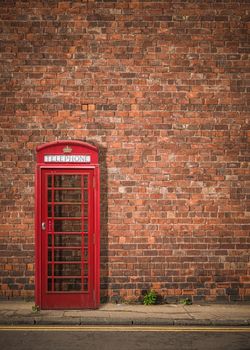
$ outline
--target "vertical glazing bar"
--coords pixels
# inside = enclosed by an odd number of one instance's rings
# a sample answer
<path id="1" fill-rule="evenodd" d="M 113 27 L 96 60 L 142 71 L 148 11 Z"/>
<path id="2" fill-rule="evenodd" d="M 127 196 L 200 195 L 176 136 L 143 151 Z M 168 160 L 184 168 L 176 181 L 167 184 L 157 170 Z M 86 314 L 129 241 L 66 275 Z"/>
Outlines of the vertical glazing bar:
<path id="1" fill-rule="evenodd" d="M 46 174 L 44 175 L 45 179 L 45 185 L 44 183 L 45 191 L 45 205 L 46 203 L 45 210 L 45 221 L 47 225 L 45 233 L 46 235 L 45 243 L 47 246 L 46 245 L 45 256 L 45 261 L 46 281 L 46 287 L 48 292 L 50 290 L 49 283 L 49 261 L 48 257 L 49 247 L 49 236 L 48 221 L 48 217 L 49 199 L 49 174 Z"/>
<path id="2" fill-rule="evenodd" d="M 93 250 L 95 243 L 96 238 L 93 225 L 94 220 L 90 220 L 89 223 L 89 237 L 91 237 L 89 240 L 89 266 L 88 287 L 89 291 L 94 289 L 94 269 L 95 263 L 94 250 Z M 90 179 L 88 187 L 89 195 L 88 211 L 88 215 L 92 217 L 93 215 L 93 209 L 94 211 L 93 205 L 94 201 L 93 200 L 94 189 L 96 186 L 95 179 L 93 175 L 93 173 L 90 174 Z M 95 295 L 94 293 L 94 297 L 95 299 Z"/>
<path id="3" fill-rule="evenodd" d="M 51 203 L 52 207 L 52 211 L 51 228 L 52 246 L 52 291 L 54 291 L 54 174 L 50 176 L 52 176 L 52 201 Z"/>
<path id="4" fill-rule="evenodd" d="M 84 279 L 84 175 L 81 175 L 81 197 L 82 195 L 81 202 L 81 215 L 82 219 L 81 234 L 81 272 L 81 291 L 83 291 Z"/>
<path id="5" fill-rule="evenodd" d="M 90 194 L 92 187 L 92 178 L 89 173 L 86 177 L 86 182 L 85 189 L 86 193 L 87 203 L 85 203 L 85 217 L 87 221 L 86 228 L 86 234 L 87 240 L 86 238 L 87 243 L 85 247 L 87 254 L 86 253 L 87 269 L 87 273 L 85 276 L 85 283 L 84 287 L 85 291 L 89 291 L 90 272 L 91 264 L 92 266 L 92 261 L 90 261 L 90 217 L 89 217 L 91 212 L 90 209 Z"/>

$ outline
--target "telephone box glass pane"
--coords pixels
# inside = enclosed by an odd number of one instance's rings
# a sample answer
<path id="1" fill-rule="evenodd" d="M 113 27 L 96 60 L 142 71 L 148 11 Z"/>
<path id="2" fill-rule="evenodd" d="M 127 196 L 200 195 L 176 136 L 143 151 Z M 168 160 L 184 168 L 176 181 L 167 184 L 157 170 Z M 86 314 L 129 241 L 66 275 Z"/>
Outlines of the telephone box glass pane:
<path id="1" fill-rule="evenodd" d="M 83 287 L 84 291 L 88 291 L 88 279 L 86 278 L 84 278 L 84 284 L 83 286 L 84 288 Z"/>
<path id="2" fill-rule="evenodd" d="M 87 248 L 88 248 L 88 236 L 86 233 L 84 236 L 84 247 Z"/>
<path id="3" fill-rule="evenodd" d="M 52 291 L 52 280 L 50 277 L 48 280 L 48 291 Z"/>
<path id="4" fill-rule="evenodd" d="M 88 223 L 86 219 L 85 218 L 84 225 L 84 232 L 87 233 L 88 231 Z"/>
<path id="5" fill-rule="evenodd" d="M 80 234 L 55 234 L 54 237 L 54 246 L 57 247 L 81 247 L 82 241 L 82 235 Z"/>
<path id="6" fill-rule="evenodd" d="M 88 264 L 85 263 L 84 266 L 84 276 L 87 277 L 88 277 Z"/>
<path id="7" fill-rule="evenodd" d="M 87 189 L 88 187 L 88 176 L 86 175 L 84 175 L 84 188 Z"/>
<path id="8" fill-rule="evenodd" d="M 87 260 L 88 258 L 88 248 L 85 248 L 84 251 L 84 260 Z"/>
<path id="9" fill-rule="evenodd" d="M 52 236 L 50 233 L 48 236 L 48 246 L 51 247 L 52 245 Z"/>
<path id="10" fill-rule="evenodd" d="M 54 207 L 54 217 L 81 217 L 82 214 L 81 205 L 69 204 L 56 204 Z"/>
<path id="11" fill-rule="evenodd" d="M 48 262 L 51 262 L 52 260 L 52 250 L 50 249 L 48 249 Z"/>
<path id="12" fill-rule="evenodd" d="M 81 264 L 56 264 L 55 262 L 54 269 L 54 276 L 81 276 Z"/>
<path id="13" fill-rule="evenodd" d="M 58 187 L 69 188 L 76 187 L 80 188 L 81 186 L 81 176 L 79 175 L 55 175 L 54 178 L 54 187 Z"/>
<path id="14" fill-rule="evenodd" d="M 49 175 L 48 178 L 48 187 L 51 188 L 52 186 L 52 175 Z"/>
<path id="15" fill-rule="evenodd" d="M 52 202 L 52 190 L 48 190 L 48 202 Z"/>
<path id="16" fill-rule="evenodd" d="M 54 193 L 54 201 L 57 202 L 81 202 L 81 190 L 55 190 Z"/>
<path id="17" fill-rule="evenodd" d="M 81 287 L 82 287 L 81 283 L 81 279 L 71 278 L 72 279 L 67 278 L 59 279 L 56 278 L 54 281 L 54 287 L 55 291 L 60 292 L 60 291 L 64 292 L 77 291 L 81 291 Z"/>
<path id="18" fill-rule="evenodd" d="M 48 205 L 48 217 L 51 218 L 52 216 L 52 205 Z"/>
<path id="19" fill-rule="evenodd" d="M 52 276 L 52 265 L 50 264 L 48 264 L 48 276 Z"/>
<path id="20" fill-rule="evenodd" d="M 61 250 L 63 249 L 55 249 L 54 254 L 54 261 L 59 262 L 68 262 L 81 261 L 81 250 L 74 249 Z"/>
<path id="21" fill-rule="evenodd" d="M 55 218 L 54 223 L 54 231 L 57 232 L 81 232 L 82 223 L 81 220 L 56 220 Z"/>

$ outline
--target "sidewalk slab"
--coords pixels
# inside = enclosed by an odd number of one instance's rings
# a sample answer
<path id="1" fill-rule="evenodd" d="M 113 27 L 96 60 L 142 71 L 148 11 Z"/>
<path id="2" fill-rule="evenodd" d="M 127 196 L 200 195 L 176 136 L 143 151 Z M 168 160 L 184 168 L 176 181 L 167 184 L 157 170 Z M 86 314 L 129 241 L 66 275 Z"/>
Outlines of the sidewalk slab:
<path id="1" fill-rule="evenodd" d="M 35 302 L 11 301 L 0 301 L 0 324 L 3 325 L 95 325 L 158 325 L 199 326 L 250 326 L 250 304 L 197 304 L 191 305 L 173 304 L 155 305 L 147 306 L 143 305 L 113 304 L 110 303 L 102 305 L 98 310 L 43 310 L 35 312 L 31 310 Z"/>

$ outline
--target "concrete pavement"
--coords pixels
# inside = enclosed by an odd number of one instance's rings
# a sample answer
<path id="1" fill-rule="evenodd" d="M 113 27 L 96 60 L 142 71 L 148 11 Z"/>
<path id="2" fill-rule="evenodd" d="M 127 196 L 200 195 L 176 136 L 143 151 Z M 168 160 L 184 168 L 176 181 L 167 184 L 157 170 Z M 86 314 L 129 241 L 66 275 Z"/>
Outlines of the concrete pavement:
<path id="1" fill-rule="evenodd" d="M 33 311 L 34 302 L 16 301 L 0 301 L 0 324 L 9 325 L 25 324 L 40 325 L 178 325 L 223 326 L 250 326 L 250 304 L 196 304 L 192 305 L 170 304 L 147 306 L 141 305 L 115 304 L 108 303 L 102 305 L 98 310 L 49 310 Z"/>

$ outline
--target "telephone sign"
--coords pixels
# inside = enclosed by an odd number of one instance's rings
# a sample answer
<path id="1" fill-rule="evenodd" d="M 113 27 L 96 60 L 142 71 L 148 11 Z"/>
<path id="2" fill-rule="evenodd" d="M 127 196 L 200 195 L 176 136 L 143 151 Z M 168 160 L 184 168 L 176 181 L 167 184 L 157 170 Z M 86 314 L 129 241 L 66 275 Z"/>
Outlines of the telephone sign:
<path id="1" fill-rule="evenodd" d="M 50 162 L 59 163 L 69 163 L 67 162 L 74 163 L 89 163 L 91 162 L 91 158 L 90 155 L 45 155 L 44 158 L 44 162 L 46 163 Z"/>

